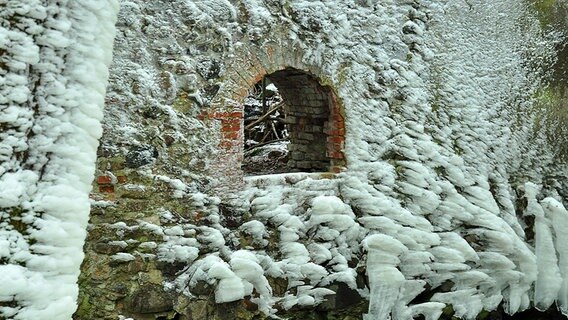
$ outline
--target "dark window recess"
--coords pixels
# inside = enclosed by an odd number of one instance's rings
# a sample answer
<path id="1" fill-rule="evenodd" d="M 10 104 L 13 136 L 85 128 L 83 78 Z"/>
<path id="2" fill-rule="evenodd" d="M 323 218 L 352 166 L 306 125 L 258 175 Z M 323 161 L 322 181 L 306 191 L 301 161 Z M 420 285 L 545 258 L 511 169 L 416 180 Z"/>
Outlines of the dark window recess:
<path id="1" fill-rule="evenodd" d="M 316 78 L 302 71 L 294 69 L 283 69 L 267 76 L 253 87 L 244 102 L 244 153 L 243 170 L 246 175 L 255 175 L 291 172 L 322 172 L 330 170 L 332 167 L 344 165 L 342 148 L 344 136 L 343 118 L 339 113 L 331 89 L 320 85 Z"/>

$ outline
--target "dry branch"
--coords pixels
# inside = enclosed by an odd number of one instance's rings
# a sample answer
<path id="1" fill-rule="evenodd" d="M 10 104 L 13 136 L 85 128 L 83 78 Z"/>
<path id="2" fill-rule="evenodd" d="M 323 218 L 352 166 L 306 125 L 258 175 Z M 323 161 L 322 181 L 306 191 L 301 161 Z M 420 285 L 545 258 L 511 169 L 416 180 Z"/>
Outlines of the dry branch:
<path id="1" fill-rule="evenodd" d="M 263 121 L 280 108 L 280 107 L 285 103 L 281 102 L 277 104 L 256 120 L 245 127 L 245 130 L 249 130 L 255 126 L 259 123 Z"/>

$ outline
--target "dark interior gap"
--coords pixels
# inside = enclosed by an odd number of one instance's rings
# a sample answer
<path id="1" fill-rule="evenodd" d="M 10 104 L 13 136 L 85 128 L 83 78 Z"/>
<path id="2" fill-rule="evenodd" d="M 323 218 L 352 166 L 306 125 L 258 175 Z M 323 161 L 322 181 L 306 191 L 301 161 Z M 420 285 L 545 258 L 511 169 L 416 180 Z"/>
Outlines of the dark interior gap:
<path id="1" fill-rule="evenodd" d="M 244 103 L 244 151 L 243 171 L 247 175 L 256 175 L 292 172 L 324 172 L 330 169 L 330 159 L 328 155 L 328 133 L 329 129 L 331 104 L 330 89 L 322 86 L 318 83 L 317 79 L 309 74 L 297 69 L 284 69 L 271 74 L 260 81 L 252 88 Z"/>

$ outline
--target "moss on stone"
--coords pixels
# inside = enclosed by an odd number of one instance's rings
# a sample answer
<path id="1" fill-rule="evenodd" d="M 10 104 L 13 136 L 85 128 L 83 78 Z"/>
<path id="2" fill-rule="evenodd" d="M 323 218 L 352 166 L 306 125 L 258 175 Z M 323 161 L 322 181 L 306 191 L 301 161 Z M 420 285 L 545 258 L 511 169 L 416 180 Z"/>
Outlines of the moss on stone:
<path id="1" fill-rule="evenodd" d="M 541 87 L 536 93 L 534 108 L 535 119 L 534 128 L 536 133 L 543 132 L 551 145 L 556 147 L 557 158 L 568 159 L 568 141 L 564 141 L 568 135 L 567 129 L 565 125 L 568 121 L 568 110 L 566 107 L 568 104 L 568 98 L 562 95 L 562 88 L 551 86 Z"/>
<path id="2" fill-rule="evenodd" d="M 538 18 L 540 22 L 542 27 L 549 27 L 553 23 L 554 19 L 554 9 L 558 0 L 532 0 L 531 2 L 538 15 Z"/>
<path id="3" fill-rule="evenodd" d="M 194 103 L 191 99 L 186 92 L 182 92 L 175 101 L 172 106 L 175 110 L 183 114 L 187 114 L 193 109 Z"/>

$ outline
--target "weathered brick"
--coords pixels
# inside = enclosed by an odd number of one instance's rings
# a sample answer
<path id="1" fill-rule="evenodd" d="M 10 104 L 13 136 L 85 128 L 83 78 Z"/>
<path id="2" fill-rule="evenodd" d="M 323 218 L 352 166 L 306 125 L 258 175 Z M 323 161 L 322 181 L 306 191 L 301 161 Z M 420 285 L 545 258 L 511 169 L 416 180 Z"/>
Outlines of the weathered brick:
<path id="1" fill-rule="evenodd" d="M 231 139 L 231 140 L 239 138 L 240 134 L 241 133 L 237 130 L 231 130 L 227 131 L 224 131 L 223 134 L 223 139 Z"/>
<path id="2" fill-rule="evenodd" d="M 112 184 L 112 177 L 108 176 L 104 175 L 106 176 L 98 176 L 97 179 L 97 183 L 100 185 Z"/>
<path id="3" fill-rule="evenodd" d="M 344 136 L 345 134 L 345 129 L 343 128 L 333 129 L 328 132 L 327 133 L 331 136 Z"/>
<path id="4" fill-rule="evenodd" d="M 327 139 L 328 142 L 339 143 L 343 143 L 345 139 L 341 136 L 328 136 Z"/>
<path id="5" fill-rule="evenodd" d="M 344 154 L 342 152 L 332 151 L 327 153 L 328 157 L 335 159 L 344 159 Z"/>
<path id="6" fill-rule="evenodd" d="M 237 132 L 241 130 L 241 126 L 240 123 L 236 124 L 228 123 L 223 123 L 221 128 L 222 132 Z"/>
<path id="7" fill-rule="evenodd" d="M 343 121 L 339 121 L 333 125 L 338 129 L 344 129 L 345 127 L 345 125 Z"/>
<path id="8" fill-rule="evenodd" d="M 99 192 L 104 193 L 114 193 L 114 186 L 112 185 L 102 185 L 100 186 L 99 187 Z"/>

